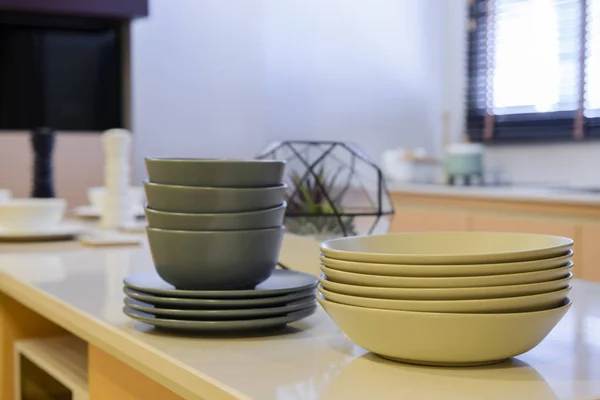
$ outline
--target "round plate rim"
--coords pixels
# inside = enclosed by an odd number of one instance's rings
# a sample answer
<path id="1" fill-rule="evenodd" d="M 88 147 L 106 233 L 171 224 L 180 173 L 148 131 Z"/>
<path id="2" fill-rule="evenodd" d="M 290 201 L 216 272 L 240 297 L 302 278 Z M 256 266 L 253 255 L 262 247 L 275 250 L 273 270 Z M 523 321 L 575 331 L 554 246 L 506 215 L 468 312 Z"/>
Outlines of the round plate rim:
<path id="1" fill-rule="evenodd" d="M 148 288 L 131 282 L 132 277 L 134 278 L 139 275 L 152 274 L 151 270 L 129 275 L 123 279 L 123 284 L 127 287 L 146 294 L 151 294 L 156 296 L 167 297 L 172 296 L 180 298 L 211 299 L 243 299 L 271 297 L 302 291 L 318 286 L 318 278 L 311 274 L 299 271 L 285 270 L 274 270 L 272 276 L 263 282 L 267 282 L 276 275 L 300 276 L 312 281 L 301 286 L 276 289 L 260 289 L 234 290 L 182 290 L 174 288 L 172 289 L 162 289 Z M 161 278 L 154 272 L 159 279 Z"/>
<path id="2" fill-rule="evenodd" d="M 84 232 L 84 228 L 76 225 L 64 224 L 51 229 L 35 231 L 5 231 L 0 228 L 0 240 L 30 240 L 41 239 L 64 238 L 78 236 Z"/>
<path id="3" fill-rule="evenodd" d="M 188 330 L 233 331 L 249 330 L 279 326 L 298 321 L 312 315 L 316 310 L 318 306 L 314 306 L 306 309 L 289 313 L 283 316 L 276 317 L 236 320 L 214 321 L 180 320 L 152 317 L 150 318 L 140 314 L 146 314 L 127 307 L 123 307 L 124 314 L 137 321 L 161 328 L 167 328 L 173 330 Z M 162 325 L 157 325 L 155 321 L 179 324 L 181 326 L 177 327 Z M 244 326 L 238 326 L 242 322 Z"/>
<path id="4" fill-rule="evenodd" d="M 153 305 L 128 297 L 124 298 L 124 302 L 125 306 L 141 312 L 161 318 L 168 318 L 171 316 L 175 316 L 187 319 L 200 318 L 209 318 L 214 316 L 223 317 L 239 318 L 267 316 L 272 315 L 281 315 L 309 308 L 316 304 L 316 296 L 303 298 L 278 306 L 257 308 L 239 309 L 206 309 L 202 310 L 188 309 L 179 309 L 155 307 L 150 307 Z M 131 301 L 142 303 L 142 305 L 131 303 Z M 260 312 L 266 310 L 266 314 Z M 160 309 L 159 313 L 155 312 Z"/>
<path id="5" fill-rule="evenodd" d="M 272 296 L 259 298 L 233 299 L 213 299 L 183 298 L 158 296 L 141 292 L 127 287 L 123 287 L 123 292 L 128 296 L 137 300 L 153 305 L 158 304 L 163 305 L 165 304 L 170 306 L 183 304 L 189 306 L 196 306 L 200 307 L 207 306 L 215 306 L 215 308 L 230 309 L 239 306 L 251 308 L 253 306 L 258 306 L 288 303 L 302 298 L 315 295 L 315 289 L 308 289 L 278 296 Z M 140 296 L 150 298 L 150 300 L 146 300 Z M 158 299 L 158 303 L 152 301 Z M 140 297 L 139 299 L 134 296 Z"/>

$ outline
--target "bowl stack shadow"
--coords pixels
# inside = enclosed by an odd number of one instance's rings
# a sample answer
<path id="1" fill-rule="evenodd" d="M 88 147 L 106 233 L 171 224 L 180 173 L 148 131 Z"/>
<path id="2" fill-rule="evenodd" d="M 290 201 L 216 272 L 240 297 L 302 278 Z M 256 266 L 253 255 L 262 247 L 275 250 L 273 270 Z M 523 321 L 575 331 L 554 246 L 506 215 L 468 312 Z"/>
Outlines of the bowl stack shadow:
<path id="1" fill-rule="evenodd" d="M 276 318 L 280 325 L 303 318 L 314 311 L 315 303 L 313 292 L 316 285 L 316 278 L 289 271 L 275 271 L 284 232 L 283 222 L 286 206 L 284 200 L 286 185 L 282 183 L 285 162 L 272 160 L 227 160 L 147 158 L 146 163 L 149 178 L 144 184 L 147 201 L 145 212 L 148 220 L 147 235 L 156 271 L 130 276 L 125 279 L 125 313 L 133 318 L 161 327 L 189 330 L 236 330 L 255 327 L 259 328 L 278 325 L 265 320 Z"/>
<path id="2" fill-rule="evenodd" d="M 317 295 L 318 300 L 332 319 L 349 338 L 362 347 L 387 359 L 424 365 L 465 366 L 494 363 L 523 353 L 533 348 L 545 338 L 571 306 L 568 296 L 572 274 L 572 239 L 548 235 L 490 232 L 449 232 L 445 233 L 423 233 L 344 238 L 327 241 L 321 245 L 321 280 Z"/>

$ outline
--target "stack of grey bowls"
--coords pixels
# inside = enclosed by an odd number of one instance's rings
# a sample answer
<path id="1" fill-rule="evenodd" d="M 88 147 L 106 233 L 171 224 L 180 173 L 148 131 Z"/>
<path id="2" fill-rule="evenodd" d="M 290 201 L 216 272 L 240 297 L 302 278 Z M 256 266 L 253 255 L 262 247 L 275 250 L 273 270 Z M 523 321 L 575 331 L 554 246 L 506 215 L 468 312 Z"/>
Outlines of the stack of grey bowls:
<path id="1" fill-rule="evenodd" d="M 134 300 L 147 300 L 148 309 L 138 308 L 138 311 L 152 311 L 150 306 L 161 307 L 165 305 L 164 299 L 148 301 L 148 296 L 186 299 L 195 298 L 201 313 L 207 310 L 204 300 L 214 299 L 229 300 L 272 298 L 269 304 L 279 307 L 287 305 L 284 297 L 278 304 L 276 296 L 293 294 L 310 295 L 316 286 L 316 279 L 309 275 L 289 271 L 275 270 L 284 233 L 283 221 L 286 207 L 285 199 L 286 185 L 282 183 L 285 167 L 284 161 L 268 160 L 232 160 L 147 158 L 146 163 L 149 179 L 144 184 L 147 200 L 146 215 L 148 220 L 147 235 L 157 274 L 125 280 L 128 307 L 135 305 Z M 314 311 L 315 303 L 312 299 L 296 310 Z M 190 310 L 189 303 L 168 303 Z M 181 315 L 173 310 L 172 316 Z M 131 309 L 124 312 L 131 316 Z M 163 312 L 152 315 L 157 318 Z"/>

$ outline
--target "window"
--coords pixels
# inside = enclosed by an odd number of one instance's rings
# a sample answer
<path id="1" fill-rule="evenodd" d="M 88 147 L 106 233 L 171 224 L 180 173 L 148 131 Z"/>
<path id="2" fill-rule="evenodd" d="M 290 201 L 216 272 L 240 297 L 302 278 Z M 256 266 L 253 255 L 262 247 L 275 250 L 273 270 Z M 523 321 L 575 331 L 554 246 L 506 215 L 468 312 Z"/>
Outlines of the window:
<path id="1" fill-rule="evenodd" d="M 510 141 L 582 139 L 600 136 L 600 0 L 470 0 L 470 14 L 468 56 L 467 128 L 469 137 L 475 141 L 505 142 Z"/>

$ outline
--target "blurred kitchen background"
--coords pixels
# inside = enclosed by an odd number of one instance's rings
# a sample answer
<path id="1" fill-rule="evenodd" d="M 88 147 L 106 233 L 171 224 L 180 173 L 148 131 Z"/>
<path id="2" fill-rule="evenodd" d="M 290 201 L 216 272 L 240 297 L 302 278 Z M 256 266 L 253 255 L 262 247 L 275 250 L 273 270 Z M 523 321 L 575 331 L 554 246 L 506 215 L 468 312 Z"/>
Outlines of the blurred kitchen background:
<path id="1" fill-rule="evenodd" d="M 600 164 L 597 119 L 580 117 L 598 117 L 600 101 L 600 0 L 442 0 L 327 0 L 259 0 L 228 2 L 213 0 L 149 0 L 148 15 L 108 15 L 90 13 L 93 17 L 112 21 L 122 28 L 120 39 L 122 50 L 121 124 L 134 134 L 134 183 L 144 179 L 143 156 L 253 157 L 269 142 L 283 140 L 330 140 L 354 142 L 381 165 L 391 181 L 447 183 L 443 160 L 449 144 L 484 140 L 482 181 L 487 184 L 592 188 L 600 187 Z M 87 187 L 102 185 L 103 152 L 98 133 L 70 131 L 59 132 L 55 152 L 55 176 L 57 192 L 75 205 L 85 203 Z M 30 194 L 31 154 L 28 135 L 4 128 L 0 135 L 0 187 L 10 188 L 17 197 Z M 0 0 L 0 25 L 9 23 L 14 14 L 53 10 L 52 2 Z M 114 102 L 108 95 L 99 99 L 114 108 Z M 39 10 L 30 4 L 42 4 Z"/>

